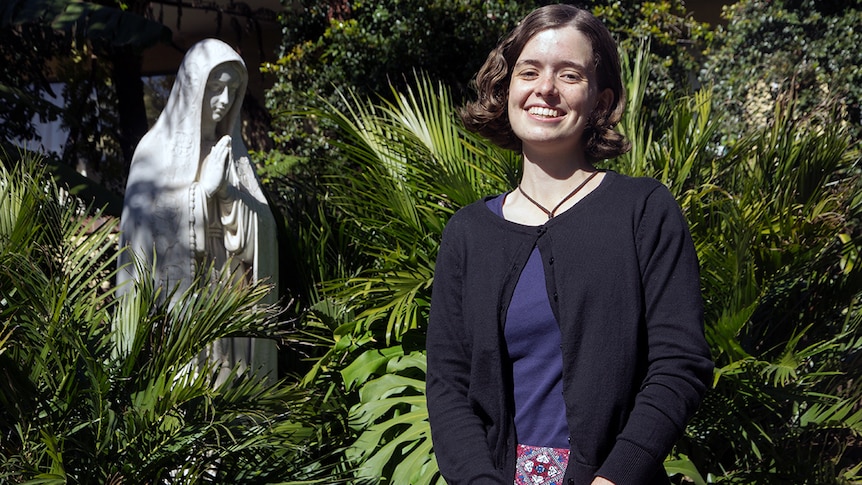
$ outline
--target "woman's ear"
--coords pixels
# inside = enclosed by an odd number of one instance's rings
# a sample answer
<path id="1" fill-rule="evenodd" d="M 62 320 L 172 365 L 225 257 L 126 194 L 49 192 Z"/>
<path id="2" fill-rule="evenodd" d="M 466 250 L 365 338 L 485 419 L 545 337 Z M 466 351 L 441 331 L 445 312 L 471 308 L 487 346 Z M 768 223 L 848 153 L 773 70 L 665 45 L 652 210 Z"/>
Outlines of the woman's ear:
<path id="1" fill-rule="evenodd" d="M 595 110 L 601 112 L 607 112 L 611 110 L 612 105 L 614 101 L 614 96 L 613 92 L 611 88 L 607 88 L 599 94 L 599 98 Z"/>

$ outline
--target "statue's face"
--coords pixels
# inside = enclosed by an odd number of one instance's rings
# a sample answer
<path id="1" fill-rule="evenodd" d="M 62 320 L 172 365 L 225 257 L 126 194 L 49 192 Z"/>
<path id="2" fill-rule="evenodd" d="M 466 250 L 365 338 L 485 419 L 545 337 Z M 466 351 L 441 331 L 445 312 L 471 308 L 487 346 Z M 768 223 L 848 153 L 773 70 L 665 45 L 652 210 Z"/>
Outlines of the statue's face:
<path id="1" fill-rule="evenodd" d="M 213 121 L 217 122 L 221 121 L 230 109 L 235 99 L 236 92 L 240 84 L 240 77 L 233 66 L 227 65 L 221 65 L 211 72 L 207 82 L 204 103 L 205 116 L 209 115 Z"/>

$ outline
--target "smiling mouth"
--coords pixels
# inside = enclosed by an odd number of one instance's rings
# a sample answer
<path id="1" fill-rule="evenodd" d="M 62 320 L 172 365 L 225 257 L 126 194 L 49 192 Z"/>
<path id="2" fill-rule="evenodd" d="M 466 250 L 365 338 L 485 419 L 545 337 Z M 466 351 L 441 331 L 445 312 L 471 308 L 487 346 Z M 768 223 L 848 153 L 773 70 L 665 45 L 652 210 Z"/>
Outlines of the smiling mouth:
<path id="1" fill-rule="evenodd" d="M 540 117 L 549 118 L 558 117 L 563 114 L 557 110 L 552 108 L 540 107 L 532 107 L 528 109 L 529 114 Z"/>

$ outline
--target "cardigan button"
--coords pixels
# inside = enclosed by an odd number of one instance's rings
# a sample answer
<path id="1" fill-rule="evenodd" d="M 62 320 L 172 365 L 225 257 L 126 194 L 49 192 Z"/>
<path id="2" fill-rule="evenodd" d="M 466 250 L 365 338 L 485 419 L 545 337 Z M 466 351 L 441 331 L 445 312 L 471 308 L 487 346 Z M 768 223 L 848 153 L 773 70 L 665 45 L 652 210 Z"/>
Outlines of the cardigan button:
<path id="1" fill-rule="evenodd" d="M 555 292 L 554 291 L 553 296 L 554 301 L 558 301 L 558 294 L 559 293 Z"/>
<path id="2" fill-rule="evenodd" d="M 550 257 L 548 263 L 551 265 L 553 265 L 555 260 L 553 257 Z"/>

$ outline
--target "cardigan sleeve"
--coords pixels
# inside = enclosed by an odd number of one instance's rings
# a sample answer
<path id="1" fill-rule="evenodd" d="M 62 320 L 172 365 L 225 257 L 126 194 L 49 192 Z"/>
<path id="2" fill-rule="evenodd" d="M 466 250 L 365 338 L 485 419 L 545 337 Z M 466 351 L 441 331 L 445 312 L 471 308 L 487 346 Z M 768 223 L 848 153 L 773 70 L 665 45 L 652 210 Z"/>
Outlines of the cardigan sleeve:
<path id="1" fill-rule="evenodd" d="M 709 348 L 704 337 L 702 300 L 697 257 L 687 224 L 674 198 L 662 184 L 647 196 L 637 228 L 637 251 L 642 280 L 645 328 L 647 344 L 647 369 L 628 419 L 613 448 L 597 473 L 619 485 L 647 483 L 661 465 L 663 459 L 683 433 L 687 422 L 698 408 L 711 378 L 713 367 Z"/>
<path id="2" fill-rule="evenodd" d="M 504 481 L 501 471 L 495 465 L 488 446 L 484 424 L 472 406 L 469 394 L 472 356 L 471 334 L 464 319 L 462 296 L 463 266 L 453 235 L 453 219 L 445 231 L 436 262 L 429 323 L 427 335 L 427 359 L 426 396 L 434 450 L 441 474 L 449 484 L 494 484 L 511 483 L 511 479 Z"/>

